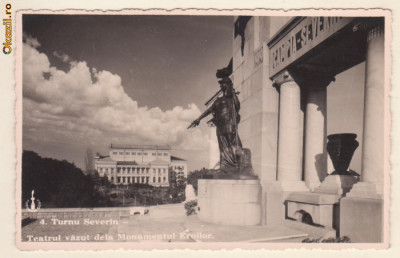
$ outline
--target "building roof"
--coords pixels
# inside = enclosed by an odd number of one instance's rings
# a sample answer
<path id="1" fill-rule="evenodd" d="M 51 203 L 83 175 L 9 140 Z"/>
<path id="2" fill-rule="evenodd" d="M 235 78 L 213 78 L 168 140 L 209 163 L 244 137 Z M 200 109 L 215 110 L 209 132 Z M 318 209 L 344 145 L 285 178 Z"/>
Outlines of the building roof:
<path id="1" fill-rule="evenodd" d="M 117 165 L 137 165 L 139 164 L 135 161 L 117 161 Z"/>
<path id="2" fill-rule="evenodd" d="M 110 149 L 144 149 L 161 150 L 171 150 L 171 147 L 168 145 L 143 145 L 125 144 L 111 144 L 110 147 Z"/>
<path id="3" fill-rule="evenodd" d="M 114 160 L 108 156 L 99 156 L 101 157 L 96 157 L 95 161 L 96 159 L 96 161 L 107 162 L 107 161 L 111 162 L 115 162 L 115 160 Z"/>
<path id="4" fill-rule="evenodd" d="M 169 161 L 168 163 L 167 161 L 157 158 L 156 159 L 150 162 L 149 164 L 152 165 L 169 165 Z"/>
<path id="5" fill-rule="evenodd" d="M 185 161 L 187 160 L 183 159 L 173 156 L 171 156 L 171 161 Z"/>

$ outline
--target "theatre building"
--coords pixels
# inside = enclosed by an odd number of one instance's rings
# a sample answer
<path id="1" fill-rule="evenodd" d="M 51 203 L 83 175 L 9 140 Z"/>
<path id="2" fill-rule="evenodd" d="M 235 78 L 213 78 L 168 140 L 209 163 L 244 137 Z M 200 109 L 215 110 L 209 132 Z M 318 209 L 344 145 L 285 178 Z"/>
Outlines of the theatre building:
<path id="1" fill-rule="evenodd" d="M 221 180 L 199 179 L 199 219 L 213 223 L 235 225 L 282 225 L 319 230 L 331 231 L 338 237 L 349 237 L 352 242 L 387 242 L 388 217 L 389 171 L 389 93 L 390 55 L 387 34 L 390 30 L 387 15 L 383 12 L 382 16 L 350 17 L 257 17 L 243 16 L 235 17 L 232 36 L 233 46 L 231 76 L 235 89 L 240 92 L 239 99 L 241 103 L 239 133 L 244 147 L 250 149 L 253 168 L 258 180 Z"/>
<path id="2" fill-rule="evenodd" d="M 187 176 L 187 164 L 185 160 L 172 156 L 170 146 L 166 145 L 121 145 L 111 144 L 109 150 L 109 156 L 96 155 L 95 160 L 95 168 L 101 177 L 106 176 L 111 183 L 125 185 L 134 183 L 145 184 L 149 184 L 155 186 L 169 186 L 170 173 L 172 170 L 185 177 Z"/>

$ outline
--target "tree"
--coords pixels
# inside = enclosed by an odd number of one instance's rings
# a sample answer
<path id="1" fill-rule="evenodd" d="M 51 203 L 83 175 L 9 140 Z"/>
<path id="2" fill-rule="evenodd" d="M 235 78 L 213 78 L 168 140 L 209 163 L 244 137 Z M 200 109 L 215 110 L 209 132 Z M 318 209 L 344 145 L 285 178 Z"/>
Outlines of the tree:
<path id="1" fill-rule="evenodd" d="M 69 207 L 90 207 L 109 206 L 110 202 L 108 196 L 104 196 L 95 188 L 95 184 L 90 176 L 85 176 L 82 171 L 73 164 L 65 160 L 60 161 L 55 159 L 40 157 L 37 153 L 30 151 L 24 151 L 22 158 L 22 204 L 25 204 L 26 200 L 30 197 L 32 190 L 35 190 L 35 197 L 41 200 L 42 206 L 47 208 L 54 207 L 66 208 Z"/>
<path id="2" fill-rule="evenodd" d="M 213 171 L 208 169 L 207 169 L 203 167 L 201 170 L 196 170 L 189 173 L 187 179 L 187 183 L 192 185 L 196 193 L 197 193 L 198 183 L 198 179 L 200 179 L 206 176 L 207 174 L 208 173 Z"/>
<path id="3" fill-rule="evenodd" d="M 95 172 L 94 157 L 93 152 L 89 147 L 86 151 L 86 154 L 84 159 L 85 165 L 85 173 L 88 175 L 90 175 L 94 173 Z"/>

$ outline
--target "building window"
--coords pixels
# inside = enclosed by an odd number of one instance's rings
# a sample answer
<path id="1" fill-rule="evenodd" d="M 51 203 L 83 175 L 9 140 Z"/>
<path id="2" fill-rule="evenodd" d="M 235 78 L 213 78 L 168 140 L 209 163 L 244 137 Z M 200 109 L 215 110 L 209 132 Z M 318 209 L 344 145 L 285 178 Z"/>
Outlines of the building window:
<path id="1" fill-rule="evenodd" d="M 158 156 L 161 156 L 163 154 L 161 153 L 157 153 Z"/>
<path id="2" fill-rule="evenodd" d="M 163 182 L 166 182 L 166 177 L 163 177 Z"/>
<path id="3" fill-rule="evenodd" d="M 111 168 L 111 172 L 114 172 L 114 168 Z"/>
<path id="4" fill-rule="evenodd" d="M 117 155 L 119 153 L 117 152 L 113 152 L 113 155 Z"/>
<path id="5" fill-rule="evenodd" d="M 123 152 L 119 152 L 119 155 L 123 155 L 124 153 Z"/>
<path id="6" fill-rule="evenodd" d="M 147 153 L 143 153 L 143 155 L 147 156 L 149 154 Z"/>
<path id="7" fill-rule="evenodd" d="M 129 155 L 130 155 L 130 152 L 127 152 L 124 154 Z"/>
<path id="8" fill-rule="evenodd" d="M 158 177 L 158 181 L 160 184 L 161 180 L 161 177 Z"/>
<path id="9" fill-rule="evenodd" d="M 154 176 L 153 178 L 153 183 L 157 182 L 156 181 L 156 178 Z"/>
<path id="10" fill-rule="evenodd" d="M 132 152 L 132 155 L 136 155 L 136 153 L 134 152 Z"/>
<path id="11" fill-rule="evenodd" d="M 164 156 L 168 156 L 168 153 L 164 153 Z"/>
<path id="12" fill-rule="evenodd" d="M 152 153 L 152 156 L 156 156 L 156 153 Z"/>

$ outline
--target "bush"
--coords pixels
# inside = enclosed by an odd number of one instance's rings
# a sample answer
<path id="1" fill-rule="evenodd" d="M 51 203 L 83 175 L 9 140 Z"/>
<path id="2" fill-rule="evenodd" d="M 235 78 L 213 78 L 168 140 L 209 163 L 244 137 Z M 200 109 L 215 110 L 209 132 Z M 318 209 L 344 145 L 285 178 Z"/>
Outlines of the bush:
<path id="1" fill-rule="evenodd" d="M 317 239 L 313 239 L 307 238 L 302 241 L 302 243 L 349 243 L 351 242 L 349 238 L 350 237 L 344 236 L 343 237 L 337 238 L 333 238 L 333 237 L 325 239 L 319 238 Z"/>
<path id="2" fill-rule="evenodd" d="M 196 213 L 196 209 L 198 202 L 197 204 L 197 200 L 191 200 L 193 201 L 186 202 L 184 205 L 184 206 L 186 210 L 186 215 L 188 216 L 193 215 L 198 213 Z"/>

